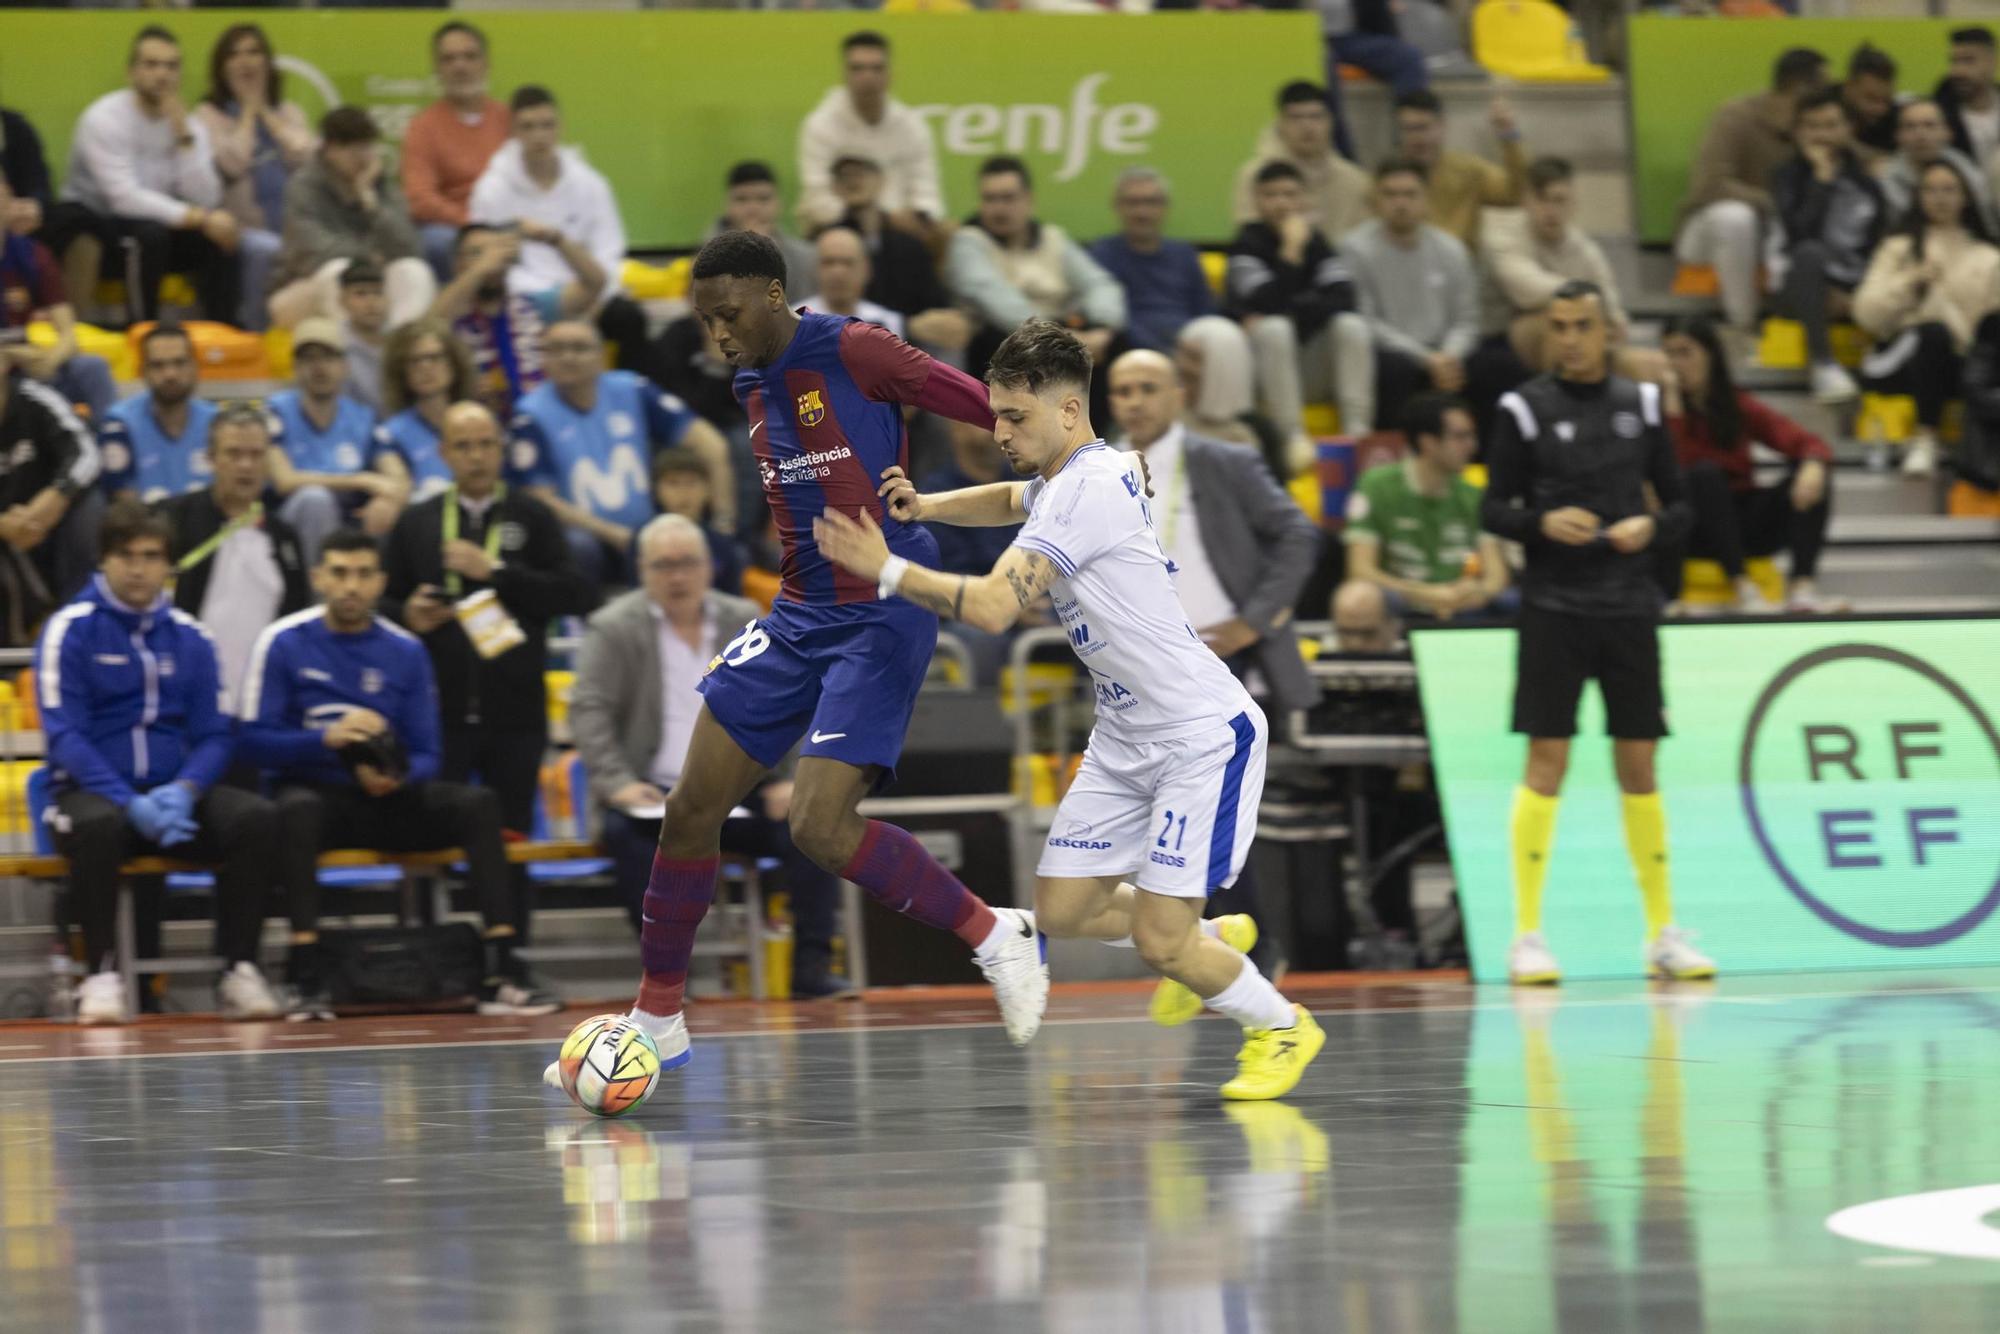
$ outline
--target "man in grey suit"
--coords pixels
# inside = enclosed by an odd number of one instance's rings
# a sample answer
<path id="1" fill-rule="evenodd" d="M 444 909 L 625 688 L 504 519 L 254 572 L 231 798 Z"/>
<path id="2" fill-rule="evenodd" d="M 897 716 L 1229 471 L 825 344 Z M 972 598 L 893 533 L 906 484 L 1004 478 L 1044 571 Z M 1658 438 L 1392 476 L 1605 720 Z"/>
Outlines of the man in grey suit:
<path id="1" fill-rule="evenodd" d="M 1153 518 L 1188 619 L 1211 649 L 1230 666 L 1273 719 L 1316 702 L 1319 690 L 1302 662 L 1291 611 L 1317 559 L 1320 539 L 1311 521 L 1270 475 L 1256 450 L 1190 433 L 1181 424 L 1185 396 L 1174 363 L 1155 351 L 1129 351 L 1112 364 L 1108 387 L 1112 413 L 1129 446 L 1144 454 L 1153 489 Z M 1210 897 L 1211 915 L 1242 911 L 1257 917 L 1253 859 L 1233 888 Z M 1272 965 L 1267 950 L 1253 953 L 1261 968 Z"/>
<path id="2" fill-rule="evenodd" d="M 640 587 L 614 599 L 591 617 L 579 657 L 570 713 L 572 734 L 589 778 L 591 795 L 602 814 L 602 840 L 635 930 L 654 855 L 666 794 L 678 780 L 701 702 L 696 686 L 719 650 L 761 611 L 749 600 L 712 591 L 712 560 L 702 529 L 683 517 L 663 514 L 639 532 Z M 793 996 L 827 996 L 847 989 L 831 972 L 831 941 L 838 888 L 836 879 L 796 851 L 786 826 L 792 783 L 775 776 L 749 798 L 753 815 L 724 824 L 723 847 L 727 852 L 778 858 L 783 864 L 794 917 Z"/>

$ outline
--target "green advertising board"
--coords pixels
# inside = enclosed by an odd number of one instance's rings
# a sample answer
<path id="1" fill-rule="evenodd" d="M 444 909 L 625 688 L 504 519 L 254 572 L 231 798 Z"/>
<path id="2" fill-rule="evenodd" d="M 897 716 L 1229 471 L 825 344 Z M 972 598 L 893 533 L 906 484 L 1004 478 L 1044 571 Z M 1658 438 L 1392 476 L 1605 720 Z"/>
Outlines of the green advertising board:
<path id="1" fill-rule="evenodd" d="M 568 137 L 612 180 L 634 248 L 687 247 L 699 243 L 719 213 L 724 174 L 739 159 L 766 159 L 795 200 L 797 127 L 839 77 L 841 37 L 864 26 L 882 30 L 894 43 L 894 95 L 923 111 L 933 129 L 948 203 L 961 216 L 971 211 L 975 165 L 995 152 L 1019 153 L 1036 174 L 1041 215 L 1086 239 L 1112 229 L 1111 183 L 1126 166 L 1156 166 L 1175 184 L 1174 233 L 1210 240 L 1229 237 L 1233 175 L 1272 116 L 1274 90 L 1287 80 L 1319 76 L 1318 20 L 1306 13 L 1055 16 L 1000 13 L 929 15 L 505 11 L 475 16 L 491 39 L 495 95 L 531 81 L 549 86 L 563 106 Z M 340 101 L 365 106 L 393 138 L 435 94 L 427 43 L 441 16 L 432 13 L 201 10 L 165 16 L 185 46 L 187 100 L 202 96 L 210 47 L 228 23 L 251 18 L 264 26 L 282 57 L 289 96 L 313 119 Z M 74 120 L 93 98 L 121 84 L 129 38 L 147 18 L 119 12 L 9 12 L 0 49 L 0 97 L 38 126 L 56 171 L 63 170 Z"/>
<path id="2" fill-rule="evenodd" d="M 1842 77 L 1850 52 L 1866 41 L 1885 51 L 1898 63 L 1900 88 L 1928 95 L 1945 73 L 1949 32 L 1963 21 L 1920 19 L 1821 19 L 1715 20 L 1644 16 L 1630 19 L 1628 75 L 1636 213 L 1642 242 L 1670 242 L 1696 157 L 1712 113 L 1726 101 L 1767 89 L 1776 57 L 1791 47 L 1809 47 L 1827 55 L 1835 79 Z"/>
<path id="3" fill-rule="evenodd" d="M 1727 972 L 2000 964 L 2000 623 L 1983 619 L 1669 625 L 1660 632 L 1671 735 L 1659 748 L 1659 781 L 1668 809 L 1676 914 Z M 1421 694 L 1476 978 L 1501 981 L 1513 922 L 1508 826 L 1526 743 L 1508 730 L 1514 673 L 1512 629 L 1426 630 L 1414 636 Z M 1642 925 L 1636 885 L 1627 857 L 1600 701 L 1587 692 L 1563 797 L 1544 901 L 1544 930 L 1568 978 L 1630 976 L 1639 972 Z"/>

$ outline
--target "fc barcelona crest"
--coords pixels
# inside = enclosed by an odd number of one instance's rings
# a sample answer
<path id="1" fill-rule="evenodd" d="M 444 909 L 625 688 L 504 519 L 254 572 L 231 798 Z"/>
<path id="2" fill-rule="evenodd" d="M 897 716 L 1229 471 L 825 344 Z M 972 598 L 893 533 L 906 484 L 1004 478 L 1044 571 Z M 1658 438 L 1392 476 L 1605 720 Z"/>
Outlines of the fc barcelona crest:
<path id="1" fill-rule="evenodd" d="M 825 408 L 822 398 L 822 391 L 818 389 L 811 389 L 797 396 L 798 418 L 801 425 L 811 427 L 818 425 L 825 417 Z"/>

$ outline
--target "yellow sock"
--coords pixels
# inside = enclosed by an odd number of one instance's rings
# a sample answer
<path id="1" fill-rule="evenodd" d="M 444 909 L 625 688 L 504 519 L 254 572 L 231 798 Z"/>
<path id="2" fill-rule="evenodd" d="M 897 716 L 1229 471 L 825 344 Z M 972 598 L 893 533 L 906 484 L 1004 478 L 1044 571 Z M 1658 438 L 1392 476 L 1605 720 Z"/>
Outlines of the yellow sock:
<path id="1" fill-rule="evenodd" d="M 1667 830 L 1664 804 L 1660 793 L 1641 795 L 1623 794 L 1622 815 L 1627 844 L 1640 890 L 1646 924 L 1646 938 L 1649 944 L 1672 919 Z"/>
<path id="2" fill-rule="evenodd" d="M 1541 928 L 1541 902 L 1559 803 L 1559 797 L 1541 795 L 1524 786 L 1516 790 L 1510 825 L 1510 835 L 1515 895 L 1517 933 L 1538 932 Z"/>

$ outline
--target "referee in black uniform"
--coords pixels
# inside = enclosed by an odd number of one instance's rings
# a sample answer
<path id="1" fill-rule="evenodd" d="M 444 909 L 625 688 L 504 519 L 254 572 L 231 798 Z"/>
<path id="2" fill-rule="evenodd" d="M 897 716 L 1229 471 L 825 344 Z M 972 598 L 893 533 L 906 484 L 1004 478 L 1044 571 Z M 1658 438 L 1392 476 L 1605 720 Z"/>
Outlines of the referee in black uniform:
<path id="1" fill-rule="evenodd" d="M 1612 375 L 1605 299 L 1596 284 L 1575 280 L 1558 289 L 1546 311 L 1552 370 L 1502 397 L 1488 458 L 1490 479 L 1481 510 L 1485 528 L 1525 549 L 1513 728 L 1529 737 L 1525 777 L 1515 799 L 1510 829 L 1517 929 L 1509 959 L 1510 979 L 1518 984 L 1555 983 L 1561 972 L 1541 932 L 1541 899 L 1579 698 L 1587 680 L 1598 681 L 1611 734 L 1626 835 L 1647 918 L 1643 957 L 1649 975 L 1679 978 L 1712 977 L 1716 967 L 1672 921 L 1664 804 L 1657 790 L 1654 760 L 1658 741 L 1666 732 L 1657 631 L 1659 599 L 1646 550 L 1656 539 L 1675 540 L 1692 522 L 1656 386 Z"/>

